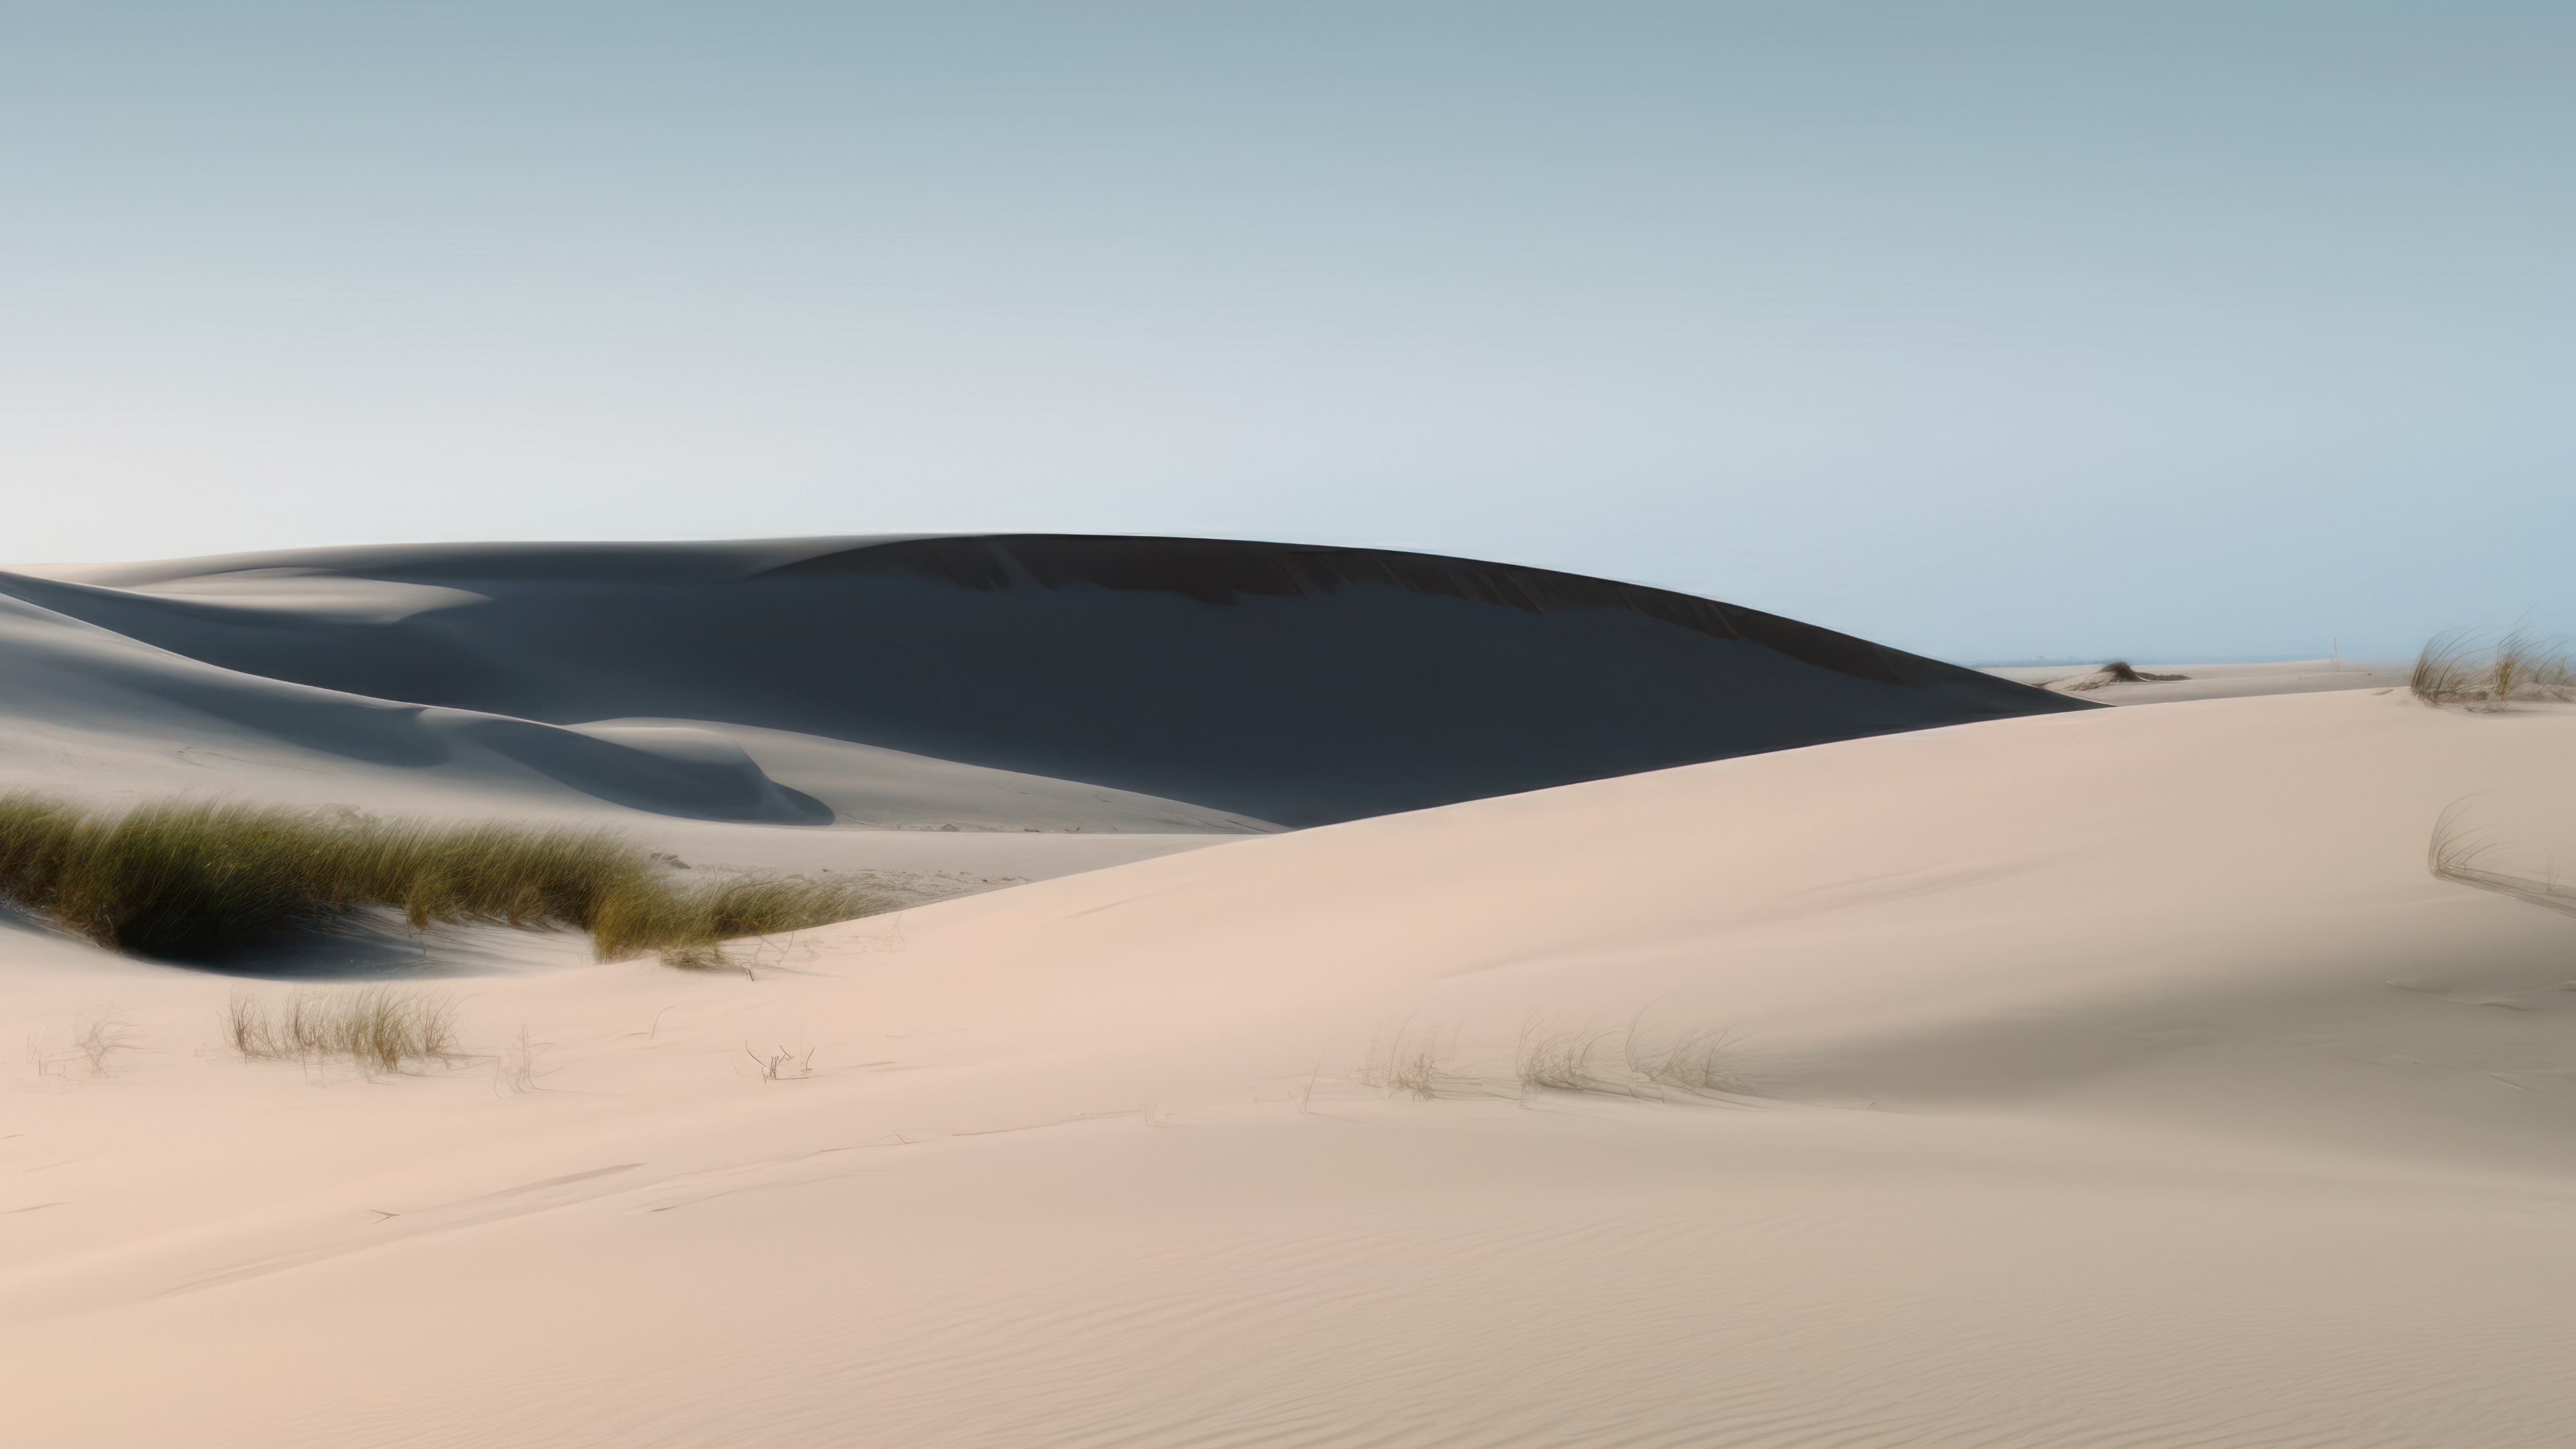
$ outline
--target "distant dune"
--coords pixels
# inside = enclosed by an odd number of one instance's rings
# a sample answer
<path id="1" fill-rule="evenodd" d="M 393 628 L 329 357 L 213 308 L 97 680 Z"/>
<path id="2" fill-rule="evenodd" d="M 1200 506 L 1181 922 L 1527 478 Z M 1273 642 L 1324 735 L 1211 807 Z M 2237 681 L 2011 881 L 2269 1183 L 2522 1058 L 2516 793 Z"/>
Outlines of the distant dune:
<path id="1" fill-rule="evenodd" d="M 2285 661 L 2161 664 L 2145 670 L 2114 659 L 2090 666 L 2043 665 L 1985 667 L 1981 672 L 2054 691 L 2073 693 L 2093 702 L 2112 706 L 2366 689 L 2393 690 L 2407 685 L 2412 662 L 2336 658 Z"/>
<path id="2" fill-rule="evenodd" d="M 815 539 L 699 544 L 476 544 L 318 549 L 0 575 L 0 593 L 23 604 L 4 646 L 73 663 L 15 704 L 22 712 L 158 733 L 203 715 L 224 738 L 247 735 L 380 764 L 514 765 L 613 803 L 694 818 L 825 824 L 835 780 L 911 800 L 902 819 L 876 818 L 844 787 L 840 816 L 882 825 L 927 822 L 959 787 L 988 807 L 994 792 L 971 769 L 1104 788 L 1122 802 L 1089 828 L 1239 830 L 1325 823 L 1842 739 L 2091 706 L 1769 614 L 1666 591 L 1516 566 L 1377 550 L 1166 538 L 1010 535 Z M 33 610 L 109 632 L 46 634 Z M 560 729 L 635 718 L 662 731 Z M 835 740 L 879 752 L 823 762 Z M 895 761 L 929 761 L 894 788 Z"/>

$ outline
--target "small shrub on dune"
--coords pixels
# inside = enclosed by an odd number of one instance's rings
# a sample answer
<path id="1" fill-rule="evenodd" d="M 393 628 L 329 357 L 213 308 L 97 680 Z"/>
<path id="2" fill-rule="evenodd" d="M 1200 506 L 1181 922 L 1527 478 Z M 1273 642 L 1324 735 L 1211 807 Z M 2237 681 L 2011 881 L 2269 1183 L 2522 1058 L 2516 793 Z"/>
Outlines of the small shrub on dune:
<path id="1" fill-rule="evenodd" d="M 680 884 L 654 858 L 608 830 L 368 819 L 349 813 L 203 802 L 163 802 L 108 816 L 23 793 L 0 798 L 0 895 L 108 949 L 155 959 L 202 964 L 235 963 L 283 936 L 332 928 L 369 906 L 396 909 L 415 930 L 438 924 L 480 923 L 589 932 L 604 961 L 660 951 L 675 964 L 716 965 L 722 940 L 807 927 L 890 909 L 899 903 L 858 887 L 786 877 L 730 877 Z"/>

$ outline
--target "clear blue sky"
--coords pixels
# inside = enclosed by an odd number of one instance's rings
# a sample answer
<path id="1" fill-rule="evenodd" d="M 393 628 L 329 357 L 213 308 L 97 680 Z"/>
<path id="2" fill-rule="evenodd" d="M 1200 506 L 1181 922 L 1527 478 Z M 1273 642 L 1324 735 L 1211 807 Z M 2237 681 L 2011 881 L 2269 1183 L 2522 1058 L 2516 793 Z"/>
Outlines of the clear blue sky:
<path id="1" fill-rule="evenodd" d="M 2439 626 L 2576 620 L 2566 552 L 2576 527 L 2576 6 L 2552 3 L 1857 3 L 1052 0 L 1048 3 L 127 3 L 0 3 L 0 558 L 142 558 L 270 546 L 434 539 L 727 537 L 957 528 L 1213 534 L 1423 548 L 1641 580 L 1767 608 L 1950 658 L 2402 651 Z"/>

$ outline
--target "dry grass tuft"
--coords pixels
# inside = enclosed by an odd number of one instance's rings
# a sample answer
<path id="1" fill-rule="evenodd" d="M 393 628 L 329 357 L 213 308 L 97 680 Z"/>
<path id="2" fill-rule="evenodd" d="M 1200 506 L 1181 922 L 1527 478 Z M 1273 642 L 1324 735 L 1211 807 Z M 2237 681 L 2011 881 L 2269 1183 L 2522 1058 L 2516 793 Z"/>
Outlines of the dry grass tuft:
<path id="1" fill-rule="evenodd" d="M 113 1075 L 111 1060 L 115 1053 L 133 1049 L 141 1033 L 129 1023 L 110 1018 L 76 1023 L 72 1041 L 74 1050 L 86 1063 L 93 1078 L 103 1078 Z"/>
<path id="2" fill-rule="evenodd" d="M 1474 1080 L 1458 1073 L 1452 1063 L 1453 1045 L 1434 1029 L 1416 1033 L 1409 1027 L 1378 1037 L 1355 1077 L 1363 1084 L 1391 1094 L 1409 1096 L 1417 1100 L 1432 1100 L 1454 1093 Z"/>
<path id="3" fill-rule="evenodd" d="M 1518 1041 L 1514 1059 L 1516 1077 L 1524 1091 L 1542 1089 L 1582 1092 L 1594 1090 L 1602 1085 L 1593 1065 L 1596 1052 L 1608 1033 L 1588 1024 L 1577 1027 L 1544 1027 L 1534 1022 L 1525 1024 Z"/>
<path id="4" fill-rule="evenodd" d="M 2410 679 L 2410 692 L 2418 701 L 2436 707 L 2468 701 L 2479 684 L 2473 661 L 2474 647 L 2460 631 L 2449 631 L 2427 642 L 2415 662 Z"/>
<path id="5" fill-rule="evenodd" d="M 800 1053 L 781 1045 L 766 1053 L 755 1050 L 746 1042 L 744 1051 L 759 1067 L 762 1080 L 766 1082 L 801 1080 L 814 1075 L 811 1063 L 818 1048 L 809 1048 Z"/>
<path id="6" fill-rule="evenodd" d="M 1604 1093 L 1667 1101 L 1673 1092 L 1705 1097 L 1755 1095 L 1733 1032 L 1705 1029 L 1651 1036 L 1633 1021 L 1622 1035 L 1589 1022 L 1570 1024 L 1533 1018 L 1523 1025 L 1512 1052 L 1510 1078 L 1490 1077 L 1458 1069 L 1456 1034 L 1406 1027 L 1378 1036 L 1353 1078 L 1392 1096 L 1408 1096 L 1418 1100 L 1506 1094 L 1515 1082 L 1524 1106 L 1539 1092 Z M 1607 1048 L 1616 1037 L 1621 1041 L 1615 1059 Z"/>
<path id="7" fill-rule="evenodd" d="M 299 992 L 280 998 L 256 998 L 238 993 L 230 1000 L 225 1019 L 226 1036 L 236 1051 L 247 1060 L 285 1060 L 317 1065 L 345 1059 L 370 1072 L 397 1073 L 418 1065 L 444 1065 L 457 1059 L 452 1002 L 442 995 L 378 985 L 342 992 Z"/>
<path id="8" fill-rule="evenodd" d="M 2539 638 L 2519 626 L 2491 639 L 2468 631 L 2450 631 L 2429 640 L 2417 658 L 2410 679 L 2410 693 L 2419 701 L 2433 707 L 2458 706 L 2489 712 L 2502 710 L 2515 701 L 2576 702 L 2576 673 L 2561 642 Z"/>
<path id="9" fill-rule="evenodd" d="M 115 1055 L 134 1049 L 143 1036 L 132 1024 L 110 1017 L 76 1020 L 70 1034 L 69 1052 L 53 1052 L 46 1048 L 47 1031 L 31 1032 L 26 1039 L 26 1057 L 39 1077 L 54 1077 L 69 1080 L 72 1063 L 85 1063 L 90 1079 L 104 1079 L 116 1075 Z"/>
<path id="10" fill-rule="evenodd" d="M 862 887 L 793 877 L 745 876 L 678 883 L 663 863 L 608 830 L 370 819 L 356 813 L 185 801 L 147 804 L 114 816 L 86 811 L 45 796 L 0 795 L 0 895 L 103 947 L 152 959 L 215 965 L 235 963 L 284 936 L 333 929 L 368 905 L 398 909 L 414 929 L 466 922 L 589 932 L 603 961 L 659 952 L 674 965 L 720 965 L 720 943 L 896 909 L 897 899 Z"/>
<path id="11" fill-rule="evenodd" d="M 514 1042 L 506 1044 L 493 1058 L 493 1088 L 495 1095 L 508 1096 L 523 1095 L 541 1090 L 536 1079 L 541 1075 L 535 1063 L 543 1045 L 534 1042 L 528 1029 L 522 1025 Z"/>
<path id="12" fill-rule="evenodd" d="M 1638 1081 L 1699 1095 L 1748 1095 L 1753 1088 L 1740 1066 L 1732 1032 L 1717 1030 L 1696 1030 L 1663 1040 L 1647 1040 L 1633 1025 L 1626 1039 L 1624 1053 L 1629 1072 Z"/>

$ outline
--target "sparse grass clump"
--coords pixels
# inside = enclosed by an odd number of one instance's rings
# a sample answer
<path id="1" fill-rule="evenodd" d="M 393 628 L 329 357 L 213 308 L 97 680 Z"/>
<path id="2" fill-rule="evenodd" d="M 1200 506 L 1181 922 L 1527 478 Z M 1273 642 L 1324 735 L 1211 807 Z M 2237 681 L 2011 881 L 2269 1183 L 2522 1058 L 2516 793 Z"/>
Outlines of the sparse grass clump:
<path id="1" fill-rule="evenodd" d="M 1702 1096 L 1748 1094 L 1752 1087 L 1738 1064 L 1734 1035 L 1729 1031 L 1705 1029 L 1652 1037 L 1633 1021 L 1622 1037 L 1618 1065 L 1604 1067 L 1598 1059 L 1612 1032 L 1587 1023 L 1577 1026 L 1533 1022 L 1524 1027 L 1515 1057 L 1516 1076 L 1523 1091 L 1605 1092 L 1660 1099 L 1669 1090 Z"/>
<path id="2" fill-rule="evenodd" d="M 2514 701 L 2576 702 L 2576 673 L 2563 646 L 2517 627 L 2491 639 L 2466 631 L 2449 631 L 2426 643 L 2409 678 L 2411 695 L 2428 706 L 2463 706 L 2474 710 L 2497 711 Z"/>
<path id="3" fill-rule="evenodd" d="M 897 902 L 856 885 L 767 876 L 710 876 L 681 881 L 656 858 L 607 830 L 483 823 L 458 825 L 216 802 L 162 802 L 104 815 L 38 795 L 0 795 L 0 895 L 103 947 L 157 960 L 229 965 L 288 935 L 328 930 L 368 907 L 392 908 L 416 931 L 437 924 L 477 923 L 589 932 L 603 961 L 659 952 L 674 965 L 715 965 L 722 941 L 808 927 L 891 909 Z"/>
<path id="4" fill-rule="evenodd" d="M 1515 1051 L 1515 1071 L 1522 1088 L 1579 1092 L 1590 1091 L 1601 1085 L 1592 1057 L 1607 1033 L 1588 1025 L 1573 1027 L 1545 1027 L 1534 1021 L 1524 1026 Z"/>
<path id="5" fill-rule="evenodd" d="M 70 1052 L 50 1052 L 45 1045 L 48 1033 L 39 1031 L 27 1037 L 26 1054 L 39 1077 L 70 1077 L 70 1065 L 77 1060 L 86 1064 L 89 1078 L 102 1079 L 115 1076 L 115 1054 L 134 1050 L 142 1035 L 132 1024 L 113 1018 L 94 1018 L 75 1021 L 70 1036 Z"/>
<path id="6" fill-rule="evenodd" d="M 1463 1086 L 1473 1086 L 1473 1079 L 1460 1074 L 1450 1060 L 1454 1045 L 1435 1031 L 1416 1032 L 1408 1028 L 1380 1037 L 1355 1075 L 1357 1081 L 1392 1095 L 1402 1095 L 1425 1101 L 1437 1099 Z"/>
<path id="7" fill-rule="evenodd" d="M 1625 1055 L 1630 1073 L 1643 1082 L 1699 1095 L 1746 1095 L 1754 1089 L 1739 1064 L 1733 1033 L 1721 1030 L 1698 1030 L 1659 1040 L 1642 1039 L 1632 1028 L 1626 1043 Z"/>
<path id="8" fill-rule="evenodd" d="M 1508 1077 L 1461 1069 L 1457 1032 L 1406 1026 L 1379 1035 L 1351 1077 L 1390 1096 L 1424 1099 L 1509 1095 L 1514 1085 L 1524 1106 L 1546 1093 L 1603 1094 L 1662 1101 L 1686 1097 L 1725 1098 L 1757 1095 L 1734 1032 L 1712 1028 L 1649 1034 L 1640 1022 L 1631 1022 L 1624 1032 L 1588 1021 L 1571 1023 L 1534 1017 L 1525 1022 L 1511 1052 Z"/>
<path id="9" fill-rule="evenodd" d="M 453 1004 L 445 996 L 378 985 L 345 992 L 306 992 L 265 1000 L 235 994 L 225 1016 L 226 1035 L 236 1051 L 248 1060 L 291 1060 L 313 1065 L 345 1059 L 370 1072 L 400 1073 L 416 1065 L 445 1064 L 456 1058 Z"/>

